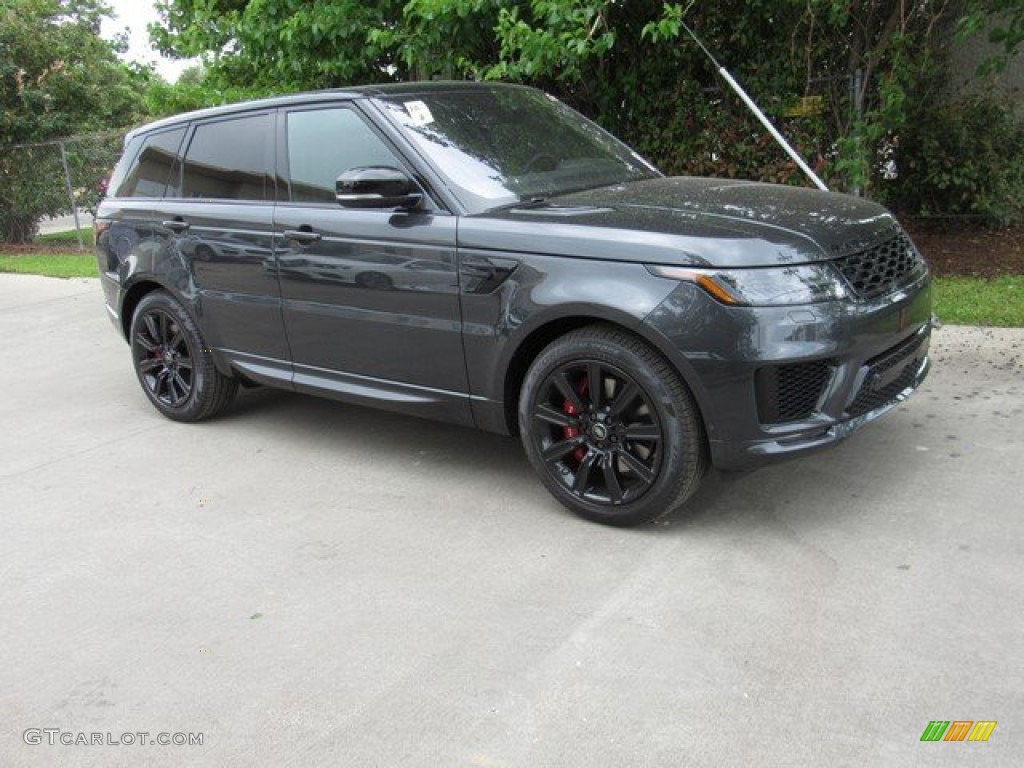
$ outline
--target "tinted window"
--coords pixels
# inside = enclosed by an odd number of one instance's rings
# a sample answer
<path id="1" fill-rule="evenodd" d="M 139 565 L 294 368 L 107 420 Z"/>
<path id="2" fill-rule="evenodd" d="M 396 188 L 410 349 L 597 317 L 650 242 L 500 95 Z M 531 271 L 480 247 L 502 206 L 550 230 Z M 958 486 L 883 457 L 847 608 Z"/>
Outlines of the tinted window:
<path id="1" fill-rule="evenodd" d="M 350 168 L 364 166 L 390 166 L 402 168 L 401 164 L 391 151 L 357 113 L 347 107 L 321 110 L 292 112 L 287 117 L 288 155 L 291 178 L 291 200 L 298 201 L 335 203 L 335 185 L 337 177 Z"/>
<path id="2" fill-rule="evenodd" d="M 185 127 L 148 135 L 143 138 L 142 148 L 127 174 L 117 188 L 116 197 L 163 197 L 167 192 L 167 184 L 176 165 L 178 152 L 185 133 Z M 172 195 L 176 194 L 176 178 Z"/>
<path id="3" fill-rule="evenodd" d="M 108 195 L 116 198 L 125 186 L 126 175 L 134 169 L 134 162 L 144 139 L 140 136 L 135 136 L 130 141 L 126 141 L 124 148 L 120 157 L 108 180 Z"/>
<path id="4" fill-rule="evenodd" d="M 266 200 L 274 198 L 273 168 L 273 120 L 271 115 L 259 115 L 198 125 L 185 156 L 183 197 L 190 198 L 236 199 L 243 200 Z"/>

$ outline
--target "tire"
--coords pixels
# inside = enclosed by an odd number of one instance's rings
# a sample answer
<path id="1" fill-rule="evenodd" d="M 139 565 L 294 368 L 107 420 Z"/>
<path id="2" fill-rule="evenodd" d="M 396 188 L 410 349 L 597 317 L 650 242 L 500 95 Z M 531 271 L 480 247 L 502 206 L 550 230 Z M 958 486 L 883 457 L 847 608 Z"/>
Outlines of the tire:
<path id="1" fill-rule="evenodd" d="M 233 399 L 238 387 L 238 381 L 219 373 L 197 326 L 181 305 L 166 292 L 159 290 L 146 295 L 138 305 L 132 318 L 130 341 L 134 369 L 145 394 L 161 414 L 175 421 L 195 422 L 210 418 L 224 409 Z"/>
<path id="2" fill-rule="evenodd" d="M 703 425 L 690 392 L 667 361 L 641 339 L 617 328 L 597 325 L 573 331 L 551 343 L 536 358 L 523 381 L 518 412 L 520 432 L 528 459 L 547 488 L 563 505 L 584 519 L 615 526 L 630 526 L 652 521 L 681 507 L 697 488 L 707 466 Z M 589 384 L 595 379 L 603 383 L 595 392 Z"/>

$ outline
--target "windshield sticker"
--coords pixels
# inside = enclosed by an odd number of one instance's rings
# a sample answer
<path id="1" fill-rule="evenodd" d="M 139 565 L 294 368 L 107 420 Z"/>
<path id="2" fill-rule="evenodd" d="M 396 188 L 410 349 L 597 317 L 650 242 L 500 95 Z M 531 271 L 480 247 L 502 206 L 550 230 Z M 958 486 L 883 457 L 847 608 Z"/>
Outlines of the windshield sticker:
<path id="1" fill-rule="evenodd" d="M 422 101 L 417 100 L 405 102 L 404 105 L 411 119 L 412 126 L 422 126 L 430 124 L 434 121 L 433 115 L 427 105 Z"/>

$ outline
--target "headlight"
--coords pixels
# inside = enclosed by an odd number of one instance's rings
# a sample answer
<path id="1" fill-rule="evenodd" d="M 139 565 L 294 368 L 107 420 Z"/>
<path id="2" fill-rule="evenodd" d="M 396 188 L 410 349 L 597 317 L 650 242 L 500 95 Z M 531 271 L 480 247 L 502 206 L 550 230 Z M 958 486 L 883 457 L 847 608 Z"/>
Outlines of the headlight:
<path id="1" fill-rule="evenodd" d="M 783 267 L 733 269 L 725 270 L 700 268 L 647 265 L 647 269 L 656 276 L 693 283 L 700 287 L 721 303 L 736 306 L 786 306 L 819 303 L 846 298 L 848 293 L 840 277 L 826 263 Z"/>

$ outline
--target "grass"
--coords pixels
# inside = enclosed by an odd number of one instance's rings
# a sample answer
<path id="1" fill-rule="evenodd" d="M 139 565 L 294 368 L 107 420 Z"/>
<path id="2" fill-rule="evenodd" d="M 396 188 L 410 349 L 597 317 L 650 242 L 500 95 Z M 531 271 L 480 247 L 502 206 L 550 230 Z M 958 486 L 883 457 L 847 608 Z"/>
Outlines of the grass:
<path id="1" fill-rule="evenodd" d="M 989 279 L 973 277 L 938 277 L 934 284 L 934 310 L 944 324 L 1002 327 L 1024 327 L 1024 274 Z M 87 253 L 48 253 L 0 254 L 0 272 L 15 272 L 65 278 L 76 277 L 97 277 L 95 254 Z M 69 233 L 56 233 L 61 237 Z"/>
<path id="2" fill-rule="evenodd" d="M 77 247 L 78 241 L 78 237 L 75 229 L 68 230 L 35 236 L 35 242 L 40 244 L 49 245 L 71 245 Z M 82 230 L 82 241 L 85 247 L 90 247 L 93 242 L 93 237 L 91 228 L 87 227 Z"/>
<path id="3" fill-rule="evenodd" d="M 52 253 L 0 254 L 0 272 L 11 272 L 63 278 L 82 277 L 97 277 L 97 263 L 94 253 L 85 253 Z"/>
<path id="4" fill-rule="evenodd" d="M 1024 275 L 1006 275 L 989 279 L 972 277 L 941 277 L 936 279 L 934 285 L 934 312 L 944 324 L 1002 327 L 1024 327 Z"/>

